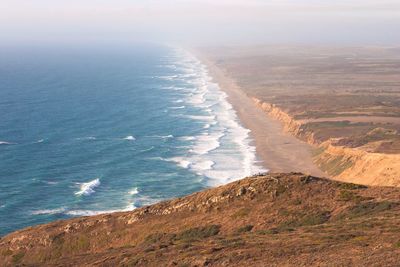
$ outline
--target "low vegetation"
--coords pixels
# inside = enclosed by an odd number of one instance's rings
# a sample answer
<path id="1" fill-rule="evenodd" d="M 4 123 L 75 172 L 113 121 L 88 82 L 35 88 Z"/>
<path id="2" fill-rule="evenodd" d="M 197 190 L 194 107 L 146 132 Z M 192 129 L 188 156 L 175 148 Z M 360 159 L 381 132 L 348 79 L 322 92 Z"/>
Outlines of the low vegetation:
<path id="1" fill-rule="evenodd" d="M 134 211 L 60 221 L 27 229 L 11 234 L 0 239 L 0 266 L 86 266 L 90 265 L 109 266 L 269 266 L 292 266 L 329 265 L 333 262 L 339 266 L 395 266 L 400 260 L 400 221 L 399 188 L 389 188 L 369 187 L 326 180 L 299 173 L 254 176 L 227 185 L 173 200 L 138 209 Z"/>

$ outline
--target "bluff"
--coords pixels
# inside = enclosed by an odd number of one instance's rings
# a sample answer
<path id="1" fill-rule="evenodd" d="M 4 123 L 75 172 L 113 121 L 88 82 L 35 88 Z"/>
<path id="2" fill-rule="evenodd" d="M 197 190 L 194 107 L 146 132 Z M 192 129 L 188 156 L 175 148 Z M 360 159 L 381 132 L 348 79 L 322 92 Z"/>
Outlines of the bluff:
<path id="1" fill-rule="evenodd" d="M 381 141 L 371 142 L 366 141 L 364 145 L 357 147 L 352 147 L 346 144 L 346 138 L 328 138 L 325 140 L 320 140 L 315 137 L 315 132 L 307 126 L 307 123 L 296 119 L 285 111 L 273 104 L 264 102 L 256 98 L 253 98 L 254 103 L 267 113 L 267 115 L 278 120 L 283 123 L 285 131 L 308 143 L 314 147 L 314 151 L 313 155 L 314 161 L 327 175 L 337 180 L 368 185 L 391 186 L 400 186 L 400 154 L 391 154 L 374 151 L 374 147 L 381 145 Z M 384 135 L 388 130 L 376 128 L 365 136 L 365 140 L 373 139 L 373 135 Z"/>

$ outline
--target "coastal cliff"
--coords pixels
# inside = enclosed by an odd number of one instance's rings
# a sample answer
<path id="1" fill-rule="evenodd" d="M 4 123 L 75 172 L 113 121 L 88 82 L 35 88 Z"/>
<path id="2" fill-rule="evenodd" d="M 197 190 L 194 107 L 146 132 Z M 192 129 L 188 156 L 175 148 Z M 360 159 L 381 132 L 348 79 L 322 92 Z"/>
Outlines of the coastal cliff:
<path id="1" fill-rule="evenodd" d="M 400 186 L 400 154 L 390 154 L 371 152 L 367 150 L 371 146 L 366 145 L 355 148 L 347 147 L 341 144 L 341 138 L 330 138 L 325 141 L 320 141 L 316 138 L 312 130 L 307 128 L 301 120 L 297 120 L 275 105 L 270 103 L 266 103 L 256 98 L 252 98 L 256 105 L 266 112 L 269 116 L 282 122 L 285 131 L 308 143 L 314 147 L 314 155 L 313 153 L 314 162 L 326 173 L 333 178 L 341 181 L 357 183 L 367 185 L 392 186 Z"/>
<path id="2" fill-rule="evenodd" d="M 244 266 L 250 264 L 254 266 L 333 266 L 378 266 L 393 266 L 400 261 L 400 217 L 399 188 L 369 187 L 323 179 L 299 173 L 276 173 L 250 177 L 229 184 L 131 211 L 78 218 L 31 227 L 12 233 L 0 239 L 0 266 L 229 266 Z"/>

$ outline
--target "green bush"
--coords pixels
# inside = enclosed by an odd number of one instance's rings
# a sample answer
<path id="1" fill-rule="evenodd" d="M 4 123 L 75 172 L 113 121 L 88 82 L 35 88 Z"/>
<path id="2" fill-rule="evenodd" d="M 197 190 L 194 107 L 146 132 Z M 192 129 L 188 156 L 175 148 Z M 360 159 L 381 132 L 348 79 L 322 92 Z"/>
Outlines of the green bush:
<path id="1" fill-rule="evenodd" d="M 326 211 L 322 211 L 310 214 L 306 214 L 298 218 L 293 219 L 282 223 L 277 229 L 279 230 L 277 231 L 288 231 L 284 229 L 288 229 L 292 230 L 293 227 L 310 226 L 322 224 L 329 220 L 330 216 L 330 212 Z"/>
<path id="2" fill-rule="evenodd" d="M 361 196 L 358 195 L 351 191 L 345 190 L 343 190 L 339 192 L 338 200 L 343 201 L 349 201 L 360 202 L 365 199 Z"/>
<path id="3" fill-rule="evenodd" d="M 387 201 L 384 201 L 380 202 L 371 202 L 361 203 L 354 206 L 350 208 L 349 213 L 351 217 L 355 217 L 365 215 L 372 213 L 376 213 L 386 211 L 392 209 L 395 205 L 396 207 L 397 203 L 395 203 Z"/>
<path id="4" fill-rule="evenodd" d="M 366 186 L 357 184 L 349 183 L 339 183 L 339 186 L 338 187 L 342 189 L 349 190 L 365 189 L 368 187 Z"/>

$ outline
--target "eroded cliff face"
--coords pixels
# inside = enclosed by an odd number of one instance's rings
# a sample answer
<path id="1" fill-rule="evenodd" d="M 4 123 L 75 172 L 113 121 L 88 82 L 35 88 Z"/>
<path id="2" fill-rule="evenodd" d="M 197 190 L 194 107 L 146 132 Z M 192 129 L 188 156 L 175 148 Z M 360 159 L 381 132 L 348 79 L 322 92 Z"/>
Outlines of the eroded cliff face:
<path id="1" fill-rule="evenodd" d="M 284 127 L 284 131 L 288 132 L 313 146 L 314 150 L 313 158 L 315 163 L 326 173 L 331 177 L 338 180 L 368 185 L 391 186 L 400 186 L 400 154 L 391 154 L 368 152 L 369 145 L 362 146 L 357 148 L 350 148 L 338 144 L 341 138 L 331 138 L 325 141 L 321 142 L 316 139 L 312 130 L 307 130 L 302 121 L 296 120 L 286 112 L 272 104 L 263 102 L 257 98 L 253 98 L 255 104 L 265 111 L 268 115 L 282 122 Z"/>

